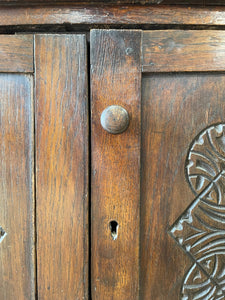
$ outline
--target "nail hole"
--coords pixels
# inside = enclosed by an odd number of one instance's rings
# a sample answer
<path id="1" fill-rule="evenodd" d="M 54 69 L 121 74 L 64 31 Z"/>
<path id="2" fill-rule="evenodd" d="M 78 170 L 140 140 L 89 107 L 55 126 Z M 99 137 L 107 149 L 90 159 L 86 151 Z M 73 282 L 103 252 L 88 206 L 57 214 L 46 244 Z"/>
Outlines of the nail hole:
<path id="1" fill-rule="evenodd" d="M 114 221 L 110 221 L 109 226 L 111 231 L 111 235 L 114 241 L 115 240 L 116 240 L 118 236 L 118 231 L 119 223 L 118 225 L 117 221 L 113 220 Z"/>

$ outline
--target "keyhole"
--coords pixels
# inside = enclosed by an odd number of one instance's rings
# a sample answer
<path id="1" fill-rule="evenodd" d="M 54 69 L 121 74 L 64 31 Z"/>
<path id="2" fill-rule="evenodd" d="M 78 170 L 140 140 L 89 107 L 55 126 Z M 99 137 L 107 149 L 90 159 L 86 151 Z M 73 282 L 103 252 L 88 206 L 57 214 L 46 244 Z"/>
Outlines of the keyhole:
<path id="1" fill-rule="evenodd" d="M 119 223 L 118 225 L 117 221 L 113 220 L 114 221 L 110 221 L 109 226 L 111 231 L 111 235 L 114 241 L 115 240 L 116 240 L 118 236 L 118 231 Z"/>

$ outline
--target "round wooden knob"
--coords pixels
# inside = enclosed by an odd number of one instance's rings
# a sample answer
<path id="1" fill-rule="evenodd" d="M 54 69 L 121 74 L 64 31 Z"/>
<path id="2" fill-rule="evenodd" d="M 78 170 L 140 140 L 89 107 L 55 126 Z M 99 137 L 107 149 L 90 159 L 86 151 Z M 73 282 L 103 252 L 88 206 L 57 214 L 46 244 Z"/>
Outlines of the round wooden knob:
<path id="1" fill-rule="evenodd" d="M 128 128 L 129 122 L 129 115 L 127 111 L 122 107 L 117 105 L 113 105 L 108 107 L 102 112 L 101 117 L 101 124 L 104 130 L 105 130 L 109 133 L 114 134 L 119 134 L 123 132 Z"/>

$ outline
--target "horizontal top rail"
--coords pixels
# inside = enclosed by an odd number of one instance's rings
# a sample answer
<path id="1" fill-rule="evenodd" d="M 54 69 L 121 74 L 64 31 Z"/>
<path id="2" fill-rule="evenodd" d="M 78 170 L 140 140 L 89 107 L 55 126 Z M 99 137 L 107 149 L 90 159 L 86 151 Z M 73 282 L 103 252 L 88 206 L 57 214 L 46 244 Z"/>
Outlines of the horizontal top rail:
<path id="1" fill-rule="evenodd" d="M 225 7 L 216 8 L 218 7 L 202 8 L 198 7 L 192 8 L 184 7 L 147 5 L 149 6 L 134 5 L 118 6 L 114 5 L 100 6 L 70 6 L 66 5 L 62 7 L 41 7 L 37 8 L 33 7 L 26 8 L 22 7 L 16 8 L 0 8 L 0 26 L 19 25 L 30 25 L 53 24 L 68 24 L 72 25 L 81 24 L 110 24 L 125 24 L 129 25 L 134 24 L 147 24 L 152 25 L 159 24 L 166 25 L 170 24 L 175 25 L 225 25 Z"/>

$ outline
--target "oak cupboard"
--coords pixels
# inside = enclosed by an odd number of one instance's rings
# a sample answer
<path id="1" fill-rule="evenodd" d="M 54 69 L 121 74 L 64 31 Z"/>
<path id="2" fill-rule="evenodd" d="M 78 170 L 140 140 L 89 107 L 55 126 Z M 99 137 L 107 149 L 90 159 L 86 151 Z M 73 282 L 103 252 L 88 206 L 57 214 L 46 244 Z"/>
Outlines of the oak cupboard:
<path id="1" fill-rule="evenodd" d="M 0 299 L 58 300 L 65 299 L 168 300 L 225 299 L 225 227 L 225 176 L 225 124 L 224 117 L 225 79 L 224 75 L 225 55 L 224 8 L 216 8 L 137 5 L 119 6 L 71 6 L 72 4 L 37 7 L 35 2 L 28 7 L 15 7 L 16 2 L 4 1 L 0 10 L 0 203 Z"/>
<path id="2" fill-rule="evenodd" d="M 2 146 L 1 159 L 1 226 L 2 230 L 1 247 L 1 272 L 0 299 L 35 299 L 38 295 L 38 299 L 84 299 L 88 297 L 88 237 L 87 233 L 88 221 L 88 128 L 87 95 L 87 67 L 86 40 L 85 35 L 44 35 L 1 36 L 0 75 L 1 94 L 0 99 L 1 141 Z"/>

